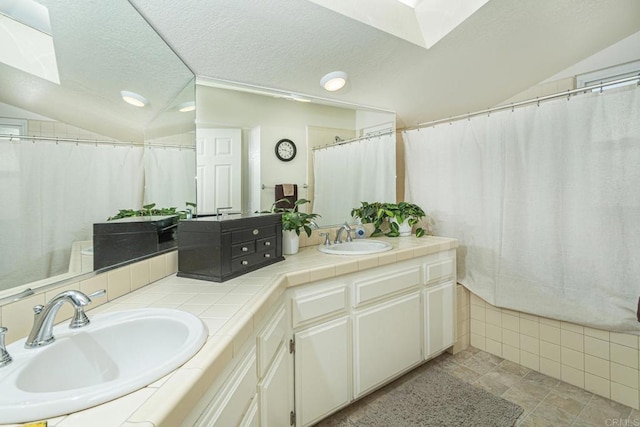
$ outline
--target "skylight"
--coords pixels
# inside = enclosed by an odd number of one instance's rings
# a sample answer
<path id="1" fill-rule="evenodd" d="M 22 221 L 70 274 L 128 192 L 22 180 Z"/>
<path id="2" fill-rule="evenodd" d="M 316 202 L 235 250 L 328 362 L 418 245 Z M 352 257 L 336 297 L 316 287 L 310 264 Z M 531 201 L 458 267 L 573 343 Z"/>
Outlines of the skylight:
<path id="1" fill-rule="evenodd" d="M 429 49 L 448 34 L 490 0 L 369 0 L 365 2 L 361 0 L 309 0 L 319 5 L 425 48 Z M 363 4 L 367 5 L 366 9 L 361 8 Z"/>
<path id="2" fill-rule="evenodd" d="M 32 0 L 9 1 L 0 2 L 0 43 L 2 47 L 0 51 L 0 62 L 58 84 L 60 83 L 49 17 L 48 9 Z"/>

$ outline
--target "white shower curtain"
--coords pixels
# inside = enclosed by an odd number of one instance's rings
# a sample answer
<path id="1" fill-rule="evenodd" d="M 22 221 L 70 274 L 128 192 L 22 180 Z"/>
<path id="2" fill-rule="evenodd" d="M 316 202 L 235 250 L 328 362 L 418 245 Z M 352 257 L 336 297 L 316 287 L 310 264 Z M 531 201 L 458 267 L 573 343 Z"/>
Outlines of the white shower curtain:
<path id="1" fill-rule="evenodd" d="M 144 157 L 144 173 L 145 179 L 144 204 L 155 203 L 157 208 L 175 207 L 179 210 L 184 210 L 187 203 L 196 203 L 196 190 L 194 165 L 196 164 L 196 154 L 194 149 L 187 149 L 146 147 Z"/>
<path id="2" fill-rule="evenodd" d="M 143 195 L 143 149 L 136 147 L 118 147 L 63 143 L 31 142 L 0 142 L 0 188 L 2 212 L 0 223 L 2 242 L 0 246 L 0 290 L 67 272 L 72 241 L 91 240 L 93 233 L 92 223 L 106 221 L 109 216 L 116 214 L 118 208 L 130 208 L 140 206 Z"/>
<path id="3" fill-rule="evenodd" d="M 395 185 L 395 133 L 392 133 L 341 145 L 336 145 L 326 148 L 314 150 L 313 158 L 314 182 L 313 211 L 322 215 L 319 222 L 325 225 L 334 225 L 353 221 L 350 214 L 352 208 L 359 207 L 361 201 L 396 202 Z"/>
<path id="4" fill-rule="evenodd" d="M 459 281 L 480 297 L 497 306 L 608 330 L 639 333 L 640 327 L 636 315 L 640 286 L 640 90 L 635 87 L 554 100 L 536 105 L 407 132 L 403 136 L 406 153 L 406 199 L 420 205 L 435 218 L 435 234 L 459 238 Z"/>

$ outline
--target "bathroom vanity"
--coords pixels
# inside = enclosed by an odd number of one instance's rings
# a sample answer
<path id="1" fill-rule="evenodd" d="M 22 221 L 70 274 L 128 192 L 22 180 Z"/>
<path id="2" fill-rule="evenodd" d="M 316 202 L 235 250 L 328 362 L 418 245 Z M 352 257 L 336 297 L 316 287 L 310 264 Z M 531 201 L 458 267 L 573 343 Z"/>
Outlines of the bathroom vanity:
<path id="1" fill-rule="evenodd" d="M 416 247 L 394 250 L 389 253 L 357 257 L 322 255 L 315 247 L 303 249 L 301 258 L 322 257 L 318 265 L 303 272 L 291 272 L 286 288 L 279 288 L 266 314 L 258 319 L 254 316 L 254 332 L 234 345 L 234 363 L 230 363 L 203 396 L 184 421 L 184 425 L 203 426 L 260 426 L 311 425 L 375 390 L 451 347 L 456 340 L 455 293 L 455 241 L 451 240 L 433 245 L 426 244 L 431 238 L 422 240 L 411 238 Z M 407 242 L 389 240 L 398 247 Z"/>
<path id="2" fill-rule="evenodd" d="M 451 347 L 456 339 L 455 289 L 456 285 L 456 240 L 429 236 L 421 238 L 380 238 L 394 245 L 392 250 L 370 255 L 330 255 L 319 252 L 316 246 L 302 248 L 298 254 L 221 283 L 214 283 L 171 275 L 100 307 L 99 311 L 118 311 L 130 308 L 132 304 L 147 306 L 174 304 L 176 308 L 196 313 L 209 327 L 207 342 L 189 361 L 166 377 L 138 391 L 98 406 L 49 421 L 57 427 L 91 424 L 91 420 L 101 419 L 105 424 L 127 426 L 304 426 L 311 425 L 375 390 Z"/>

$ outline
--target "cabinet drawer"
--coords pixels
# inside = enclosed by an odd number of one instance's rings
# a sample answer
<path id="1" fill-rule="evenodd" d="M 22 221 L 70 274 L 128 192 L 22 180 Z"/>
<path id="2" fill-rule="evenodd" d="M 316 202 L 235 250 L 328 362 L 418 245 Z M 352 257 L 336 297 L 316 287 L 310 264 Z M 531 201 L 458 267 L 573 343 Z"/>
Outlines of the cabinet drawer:
<path id="1" fill-rule="evenodd" d="M 238 244 L 232 245 L 232 257 L 236 257 L 254 253 L 256 248 L 255 241 L 249 241 Z"/>
<path id="2" fill-rule="evenodd" d="M 257 253 L 250 254 L 245 256 L 239 257 L 232 259 L 231 264 L 231 269 L 232 273 L 238 272 L 247 269 L 252 269 L 257 265 L 261 265 L 267 263 L 272 259 L 276 259 L 276 249 L 274 248 L 270 250 Z"/>
<path id="3" fill-rule="evenodd" d="M 276 228 L 272 225 L 268 226 L 260 227 L 255 227 L 244 230 L 232 231 L 231 238 L 232 244 L 240 243 L 246 241 L 264 238 L 265 237 L 275 236 L 275 232 Z"/>
<path id="4" fill-rule="evenodd" d="M 355 282 L 355 295 L 353 303 L 355 307 L 377 300 L 386 296 L 402 292 L 420 284 L 420 268 L 416 266 L 405 270 L 392 272 L 374 278 L 359 280 Z"/>
<path id="5" fill-rule="evenodd" d="M 447 259 L 445 260 L 437 261 L 433 263 L 424 265 L 424 276 L 425 274 L 424 283 L 429 284 L 437 282 L 441 280 L 449 278 L 453 276 L 455 272 L 455 259 Z"/>
<path id="6" fill-rule="evenodd" d="M 275 248 L 277 243 L 275 234 L 273 236 L 256 240 L 255 245 L 256 243 L 256 251 L 261 252 L 259 251 L 263 251 Z"/>
<path id="7" fill-rule="evenodd" d="M 333 315 L 345 312 L 347 307 L 347 289 L 346 285 L 335 287 L 312 294 L 295 296 L 292 299 L 292 323 L 294 328 Z"/>

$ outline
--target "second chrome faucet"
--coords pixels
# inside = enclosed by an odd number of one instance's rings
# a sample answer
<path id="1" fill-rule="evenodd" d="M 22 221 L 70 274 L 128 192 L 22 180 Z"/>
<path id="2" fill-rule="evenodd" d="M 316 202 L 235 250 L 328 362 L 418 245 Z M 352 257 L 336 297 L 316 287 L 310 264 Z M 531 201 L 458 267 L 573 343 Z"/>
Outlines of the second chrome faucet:
<path id="1" fill-rule="evenodd" d="M 37 305 L 33 308 L 34 312 L 34 323 L 31 331 L 25 343 L 25 348 L 38 348 L 52 343 L 55 339 L 53 335 L 53 327 L 56 315 L 64 303 L 68 302 L 73 306 L 75 311 L 72 319 L 69 325 L 70 328 L 79 328 L 88 325 L 90 322 L 84 311 L 84 307 L 92 302 L 90 298 L 103 296 L 107 293 L 104 289 L 88 295 L 80 291 L 74 290 L 70 290 L 62 292 L 54 297 L 45 305 Z"/>

